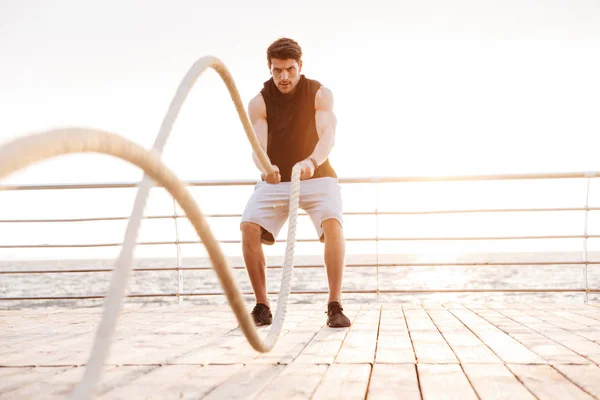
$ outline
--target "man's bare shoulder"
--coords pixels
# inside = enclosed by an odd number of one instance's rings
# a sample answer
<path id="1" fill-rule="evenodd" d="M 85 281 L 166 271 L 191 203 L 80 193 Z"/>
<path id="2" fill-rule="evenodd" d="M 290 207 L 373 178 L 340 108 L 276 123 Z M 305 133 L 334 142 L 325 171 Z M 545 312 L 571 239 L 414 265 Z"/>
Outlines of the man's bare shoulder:
<path id="1" fill-rule="evenodd" d="M 315 108 L 318 110 L 333 110 L 334 99 L 332 91 L 328 88 L 322 85 L 317 92 L 315 96 Z"/>
<path id="2" fill-rule="evenodd" d="M 253 97 L 250 101 L 248 105 L 248 112 L 251 118 L 266 118 L 266 106 L 263 98 L 260 93 Z"/>

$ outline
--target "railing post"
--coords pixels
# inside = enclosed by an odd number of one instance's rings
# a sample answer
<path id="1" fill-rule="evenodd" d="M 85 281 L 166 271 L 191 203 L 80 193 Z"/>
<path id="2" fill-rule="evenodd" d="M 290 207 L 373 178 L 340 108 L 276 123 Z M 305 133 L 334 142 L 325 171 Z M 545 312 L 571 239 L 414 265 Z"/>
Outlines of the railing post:
<path id="1" fill-rule="evenodd" d="M 376 188 L 375 209 L 375 231 L 376 253 L 376 287 L 377 303 L 381 302 L 380 301 L 380 297 L 379 274 L 379 266 L 380 262 L 379 255 L 379 203 L 380 187 L 381 183 L 379 180 L 375 180 L 374 183 Z"/>
<path id="2" fill-rule="evenodd" d="M 588 222 L 589 204 L 589 200 L 590 184 L 592 176 L 588 176 L 587 181 L 586 198 L 584 215 L 585 213 L 584 227 L 583 250 L 582 258 L 585 264 L 583 269 L 585 289 L 584 298 L 584 303 L 588 303 L 589 301 L 588 271 L 588 254 L 587 250 L 588 234 Z"/>
<path id="3" fill-rule="evenodd" d="M 183 302 L 183 298 L 181 294 L 183 291 L 183 272 L 184 271 L 180 270 L 181 262 L 180 239 L 179 236 L 178 221 L 177 204 L 173 197 L 173 215 L 175 230 L 176 242 L 175 240 L 176 248 L 176 252 L 177 256 L 176 265 L 178 277 L 178 286 L 177 291 L 178 305 L 182 306 Z"/>

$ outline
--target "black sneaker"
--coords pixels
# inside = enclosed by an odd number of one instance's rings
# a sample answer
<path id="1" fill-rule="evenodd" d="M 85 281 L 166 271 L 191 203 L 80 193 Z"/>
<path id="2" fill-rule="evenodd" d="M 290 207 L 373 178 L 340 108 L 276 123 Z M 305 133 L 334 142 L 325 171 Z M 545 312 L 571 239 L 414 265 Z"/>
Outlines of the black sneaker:
<path id="1" fill-rule="evenodd" d="M 262 303 L 258 303 L 254 308 L 251 313 L 252 316 L 256 325 L 257 326 L 270 325 L 272 322 L 272 314 L 269 307 Z"/>
<path id="2" fill-rule="evenodd" d="M 344 315 L 343 310 L 339 302 L 334 301 L 328 304 L 328 310 L 327 315 L 328 313 L 327 325 L 330 327 L 348 327 L 352 324 L 349 318 Z"/>

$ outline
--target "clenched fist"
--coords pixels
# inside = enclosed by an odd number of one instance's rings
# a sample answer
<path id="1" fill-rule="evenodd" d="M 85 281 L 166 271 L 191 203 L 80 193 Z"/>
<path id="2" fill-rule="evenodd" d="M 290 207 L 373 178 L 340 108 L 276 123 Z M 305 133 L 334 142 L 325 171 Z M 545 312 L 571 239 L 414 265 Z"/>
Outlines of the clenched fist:
<path id="1" fill-rule="evenodd" d="M 314 174 L 315 170 L 315 166 L 311 160 L 310 159 L 306 159 L 302 161 L 296 164 L 296 165 L 301 167 L 301 171 L 300 178 L 302 180 L 310 179 Z"/>
<path id="2" fill-rule="evenodd" d="M 261 174 L 261 178 L 267 182 L 268 183 L 273 184 L 277 184 L 281 182 L 281 177 L 279 169 L 276 165 L 273 165 L 274 171 L 273 173 L 269 174 Z"/>

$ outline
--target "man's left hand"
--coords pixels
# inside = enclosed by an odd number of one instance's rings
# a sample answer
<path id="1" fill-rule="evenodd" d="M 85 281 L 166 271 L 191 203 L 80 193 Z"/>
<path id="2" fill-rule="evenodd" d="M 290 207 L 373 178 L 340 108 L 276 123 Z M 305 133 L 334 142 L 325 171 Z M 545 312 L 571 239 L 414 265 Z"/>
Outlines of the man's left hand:
<path id="1" fill-rule="evenodd" d="M 314 174 L 315 170 L 313 162 L 307 159 L 302 161 L 301 161 L 295 165 L 299 165 L 301 167 L 301 171 L 300 178 L 302 180 L 310 179 Z"/>

